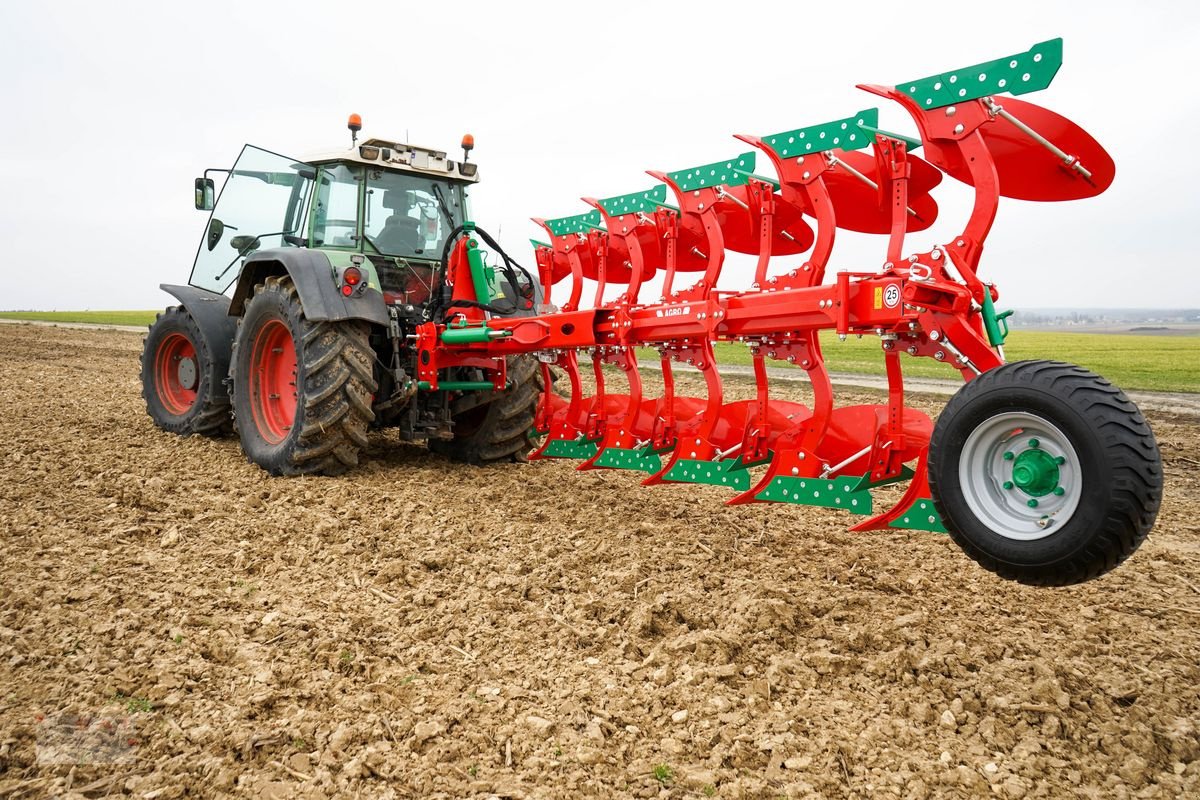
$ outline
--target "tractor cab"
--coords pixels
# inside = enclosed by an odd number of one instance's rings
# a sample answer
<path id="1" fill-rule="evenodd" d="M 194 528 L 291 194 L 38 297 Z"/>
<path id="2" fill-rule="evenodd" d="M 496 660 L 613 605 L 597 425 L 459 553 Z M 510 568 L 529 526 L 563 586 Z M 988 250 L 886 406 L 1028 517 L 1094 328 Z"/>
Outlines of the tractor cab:
<path id="1" fill-rule="evenodd" d="M 196 208 L 213 211 L 198 249 L 189 284 L 214 293 L 224 293 L 238 277 L 247 258 L 277 248 L 304 248 L 321 251 L 338 274 L 353 266 L 361 277 L 353 283 L 350 294 L 378 290 L 387 302 L 422 303 L 428 298 L 431 278 L 450 233 L 467 219 L 467 187 L 478 180 L 477 164 L 449 159 L 446 152 L 373 137 L 346 150 L 324 152 L 305 159 L 291 158 L 247 144 L 230 170 L 208 170 L 228 174 L 218 197 L 208 173 L 195 181 Z M 464 138 L 465 154 L 474 143 Z"/>

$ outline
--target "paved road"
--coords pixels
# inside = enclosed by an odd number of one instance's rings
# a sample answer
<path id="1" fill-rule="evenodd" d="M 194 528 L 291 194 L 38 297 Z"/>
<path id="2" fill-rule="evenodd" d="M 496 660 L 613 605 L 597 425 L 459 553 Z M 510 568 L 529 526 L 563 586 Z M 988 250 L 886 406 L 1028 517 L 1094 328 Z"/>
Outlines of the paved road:
<path id="1" fill-rule="evenodd" d="M 1142 409 L 1168 412 L 1200 417 L 1200 394 L 1138 391 L 1126 391 L 1127 395 Z M 950 396 L 962 385 L 960 381 L 905 376 L 905 388 L 911 392 Z M 841 373 L 830 373 L 833 384 L 881 390 L 886 390 L 886 380 L 881 376 Z M 144 333 L 146 328 L 138 326 L 105 325 L 0 319 L 0 323 L 29 324 L 81 329 L 100 329 Z M 767 371 L 771 381 L 791 381 L 808 382 L 807 374 L 800 368 L 769 367 Z M 739 376 L 751 379 L 753 374 L 751 366 L 725 365 L 719 369 L 722 375 Z M 695 371 L 692 367 L 677 364 L 676 369 Z M 646 366 L 647 371 L 658 371 L 655 367 Z"/>
<path id="2" fill-rule="evenodd" d="M 1200 394 L 1140 391 L 1126 391 L 1127 396 L 1145 410 L 1163 411 L 1200 417 Z M 952 396 L 962 385 L 962 381 L 905 376 L 905 389 L 910 392 Z M 836 385 L 885 390 L 887 386 L 886 379 L 881 376 L 841 373 L 830 373 L 831 380 Z M 771 381 L 791 381 L 808 382 L 807 374 L 802 368 L 768 367 L 767 374 Z M 720 368 L 721 375 L 743 376 L 752 380 L 753 372 L 751 366 L 725 365 Z M 695 370 L 687 365 L 677 365 L 676 369 Z"/>

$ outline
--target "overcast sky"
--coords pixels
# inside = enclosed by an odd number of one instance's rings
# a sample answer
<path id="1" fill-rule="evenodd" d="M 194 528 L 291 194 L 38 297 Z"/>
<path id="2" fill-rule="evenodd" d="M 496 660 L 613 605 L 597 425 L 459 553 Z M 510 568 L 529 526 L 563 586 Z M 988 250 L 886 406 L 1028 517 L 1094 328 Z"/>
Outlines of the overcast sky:
<path id="1" fill-rule="evenodd" d="M 645 168 L 672 170 L 725 158 L 746 149 L 731 133 L 766 134 L 839 118 L 878 104 L 883 128 L 913 133 L 913 124 L 899 107 L 853 88 L 858 81 L 889 84 L 1027 50 L 1032 43 L 1064 36 L 1064 65 L 1049 90 L 1024 97 L 1079 122 L 1109 150 L 1118 166 L 1115 184 L 1099 198 L 1063 204 L 1003 200 L 980 273 L 999 285 L 1002 306 L 1200 306 L 1200 271 L 1193 238 L 1200 229 L 1200 157 L 1186 144 L 1200 128 L 1200 17 L 1193 2 L 987 3 L 706 3 L 326 2 L 3 3 L 0 7 L 0 155 L 7 181 L 0 199 L 0 309 L 142 309 L 170 303 L 157 284 L 186 282 L 207 215 L 192 207 L 192 179 L 208 167 L 227 167 L 247 141 L 293 157 L 350 144 L 344 120 L 351 111 L 363 115 L 366 134 L 446 149 L 458 159 L 461 134 L 473 132 L 482 181 L 472 192 L 475 218 L 532 266 L 527 239 L 541 233 L 527 218 L 581 213 L 580 195 L 604 197 L 651 187 Z M 943 211 L 935 227 L 907 239 L 907 253 L 955 236 L 969 212 L 971 191 L 948 177 L 934 193 Z M 840 234 L 830 268 L 875 269 L 884 261 L 885 238 Z M 721 287 L 748 287 L 753 266 L 744 258 L 729 262 Z"/>

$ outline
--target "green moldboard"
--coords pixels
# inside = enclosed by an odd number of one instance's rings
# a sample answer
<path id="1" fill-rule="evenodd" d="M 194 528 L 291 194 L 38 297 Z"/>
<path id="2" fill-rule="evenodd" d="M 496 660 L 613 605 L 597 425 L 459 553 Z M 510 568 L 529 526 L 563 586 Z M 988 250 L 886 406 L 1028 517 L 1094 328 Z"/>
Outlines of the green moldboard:
<path id="1" fill-rule="evenodd" d="M 610 216 L 642 212 L 648 214 L 653 214 L 659 206 L 664 205 L 666 200 L 666 187 L 663 183 L 649 190 L 637 192 L 599 200 L 599 203 Z"/>
<path id="2" fill-rule="evenodd" d="M 722 185 L 734 186 L 746 184 L 750 175 L 754 171 L 756 160 L 754 150 L 728 160 L 668 173 L 668 177 L 683 191 L 689 191 Z"/>
<path id="3" fill-rule="evenodd" d="M 560 236 L 578 233 L 586 234 L 601 226 L 601 216 L 599 211 L 593 210 L 583 214 L 567 217 L 546 220 L 546 225 L 554 235 Z"/>
<path id="4" fill-rule="evenodd" d="M 661 469 L 661 461 L 659 455 L 650 448 L 633 449 L 609 447 L 603 450 L 595 461 L 594 466 L 607 468 L 633 470 L 654 474 Z"/>
<path id="5" fill-rule="evenodd" d="M 870 492 L 862 488 L 862 478 L 855 476 L 824 478 L 784 476 L 777 476 L 754 497 L 760 500 L 843 509 L 857 514 L 870 514 L 872 510 L 872 498 Z"/>
<path id="6" fill-rule="evenodd" d="M 863 490 L 881 487 L 887 485 L 905 481 L 913 477 L 915 473 L 912 469 L 905 465 L 901 465 L 901 472 L 894 476 L 877 481 L 872 481 L 870 473 L 865 473 L 855 486 L 855 490 Z"/>
<path id="7" fill-rule="evenodd" d="M 893 528 L 919 530 L 942 533 L 948 533 L 942 522 L 931 498 L 918 498 L 903 514 L 889 525 Z"/>
<path id="8" fill-rule="evenodd" d="M 917 150 L 922 146 L 922 141 L 919 139 L 896 133 L 868 125 L 862 125 L 862 129 L 867 132 L 873 137 L 880 134 L 887 138 L 906 143 L 906 149 L 910 152 Z"/>
<path id="9" fill-rule="evenodd" d="M 821 124 L 765 136 L 761 140 L 783 158 L 793 158 L 837 148 L 844 150 L 856 150 L 870 145 L 874 136 L 864 131 L 863 126 L 872 128 L 878 125 L 878 108 L 871 108 L 859 112 L 853 116 Z"/>
<path id="10" fill-rule="evenodd" d="M 741 491 L 749 490 L 750 474 L 737 458 L 715 461 L 679 459 L 664 476 L 663 480 L 671 482 L 707 484 L 732 488 Z"/>
<path id="11" fill-rule="evenodd" d="M 1029 51 L 936 75 L 897 84 L 895 88 L 911 97 L 923 108 L 938 108 L 1003 92 L 1018 95 L 1045 89 L 1051 83 L 1062 63 L 1063 39 L 1057 38 L 1034 45 Z"/>
<path id="12" fill-rule="evenodd" d="M 544 457 L 575 459 L 585 460 L 591 458 L 597 453 L 597 442 L 590 440 L 559 440 L 551 440 L 541 454 Z"/>

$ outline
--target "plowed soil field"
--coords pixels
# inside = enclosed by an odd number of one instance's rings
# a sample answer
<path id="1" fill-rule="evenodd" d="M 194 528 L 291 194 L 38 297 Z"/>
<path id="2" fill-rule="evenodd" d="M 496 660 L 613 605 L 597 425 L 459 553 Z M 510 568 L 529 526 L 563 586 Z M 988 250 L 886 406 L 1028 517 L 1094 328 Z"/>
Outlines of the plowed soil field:
<path id="1" fill-rule="evenodd" d="M 1153 535 L 1129 562 L 1101 580 L 1067 589 L 1033 589 L 1002 581 L 971 563 L 946 536 L 923 533 L 849 533 L 842 512 L 773 504 L 730 508 L 714 487 L 642 488 L 630 472 L 576 472 L 564 461 L 481 469 L 457 466 L 379 432 L 358 471 L 341 478 L 272 479 L 242 458 L 235 439 L 176 438 L 154 429 L 140 400 L 138 334 L 5 325 L 0 337 L 0 797 L 513 797 L 1197 797 L 1200 788 L 1200 419 L 1150 412 L 1164 457 L 1168 491 Z M 802 401 L 803 385 L 783 384 L 779 393 Z M 879 396 L 857 391 L 839 399 L 869 403 Z M 683 377 L 680 390 L 702 393 L 695 377 Z M 934 414 L 945 399 L 916 400 Z"/>

